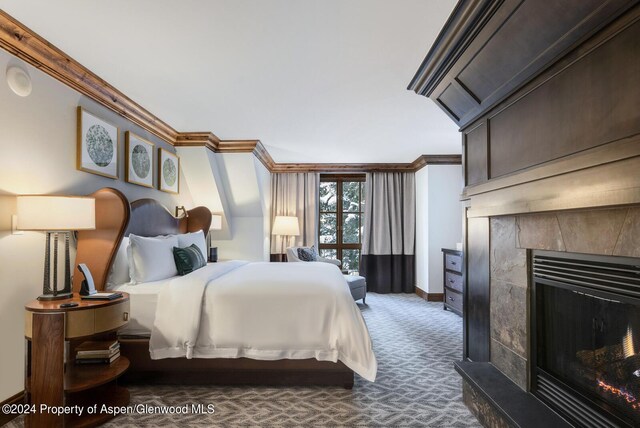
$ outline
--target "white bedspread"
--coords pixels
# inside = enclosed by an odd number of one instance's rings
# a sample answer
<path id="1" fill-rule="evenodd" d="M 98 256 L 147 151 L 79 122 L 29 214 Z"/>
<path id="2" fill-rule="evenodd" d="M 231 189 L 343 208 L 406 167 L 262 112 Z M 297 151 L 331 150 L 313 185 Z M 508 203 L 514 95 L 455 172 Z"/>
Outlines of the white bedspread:
<path id="1" fill-rule="evenodd" d="M 367 380 L 375 381 L 377 366 L 366 324 L 350 293 L 344 277 L 336 266 L 324 263 L 251 263 L 235 261 L 210 265 L 186 276 L 173 279 L 160 293 L 150 344 L 151 358 L 156 359 L 177 357 L 198 358 L 236 358 L 245 357 L 261 360 L 298 359 L 314 358 L 325 361 L 340 361 Z"/>

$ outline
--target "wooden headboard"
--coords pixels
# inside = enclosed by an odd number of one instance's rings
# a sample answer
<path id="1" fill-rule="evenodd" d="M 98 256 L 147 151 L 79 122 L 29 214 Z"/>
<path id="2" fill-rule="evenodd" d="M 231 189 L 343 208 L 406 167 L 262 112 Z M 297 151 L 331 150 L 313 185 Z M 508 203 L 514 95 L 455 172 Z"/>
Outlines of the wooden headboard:
<path id="1" fill-rule="evenodd" d="M 90 268 L 97 290 L 104 290 L 108 273 L 129 221 L 131 211 L 127 198 L 118 190 L 111 188 L 103 188 L 88 196 L 95 198 L 96 226 L 95 230 L 78 231 L 78 237 L 77 252 L 73 278 L 73 292 L 79 292 L 84 277 L 77 268 L 77 264 L 84 263 Z"/>
<path id="2" fill-rule="evenodd" d="M 154 199 L 140 199 L 131 203 L 131 215 L 128 226 L 124 236 L 128 236 L 132 233 L 139 236 L 149 237 L 154 236 L 193 232 L 201 230 L 208 234 L 211 223 L 211 211 L 204 207 L 197 207 L 191 210 L 187 211 L 188 217 L 175 218 L 172 213 Z"/>
<path id="3" fill-rule="evenodd" d="M 78 242 L 73 281 L 73 292 L 79 292 L 83 278 L 76 266 L 80 263 L 85 263 L 91 271 L 97 291 L 104 290 L 109 272 L 123 237 L 132 233 L 141 236 L 153 236 L 192 232 L 203 230 L 207 235 L 211 224 L 211 211 L 205 207 L 198 207 L 187 211 L 188 217 L 176 218 L 162 205 L 153 199 L 140 199 L 129 204 L 128 200 L 120 191 L 110 188 L 103 188 L 90 195 L 96 199 L 96 230 L 78 231 Z"/>

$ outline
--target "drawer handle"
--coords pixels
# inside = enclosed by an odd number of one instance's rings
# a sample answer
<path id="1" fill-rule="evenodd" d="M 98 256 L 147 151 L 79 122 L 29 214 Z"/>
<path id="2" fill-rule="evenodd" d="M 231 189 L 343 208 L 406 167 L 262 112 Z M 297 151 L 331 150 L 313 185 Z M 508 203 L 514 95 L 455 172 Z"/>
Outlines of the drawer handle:
<path id="1" fill-rule="evenodd" d="M 453 284 L 455 281 L 453 279 L 449 279 L 448 281 Z"/>
<path id="2" fill-rule="evenodd" d="M 451 261 L 451 264 L 455 266 L 456 264 L 457 266 L 457 262 L 453 261 Z"/>
<path id="3" fill-rule="evenodd" d="M 129 317 L 129 313 L 127 312 L 123 312 L 123 321 L 128 321 Z"/>
<path id="4" fill-rule="evenodd" d="M 455 299 L 449 296 L 450 297 L 448 297 L 450 301 L 455 301 Z"/>

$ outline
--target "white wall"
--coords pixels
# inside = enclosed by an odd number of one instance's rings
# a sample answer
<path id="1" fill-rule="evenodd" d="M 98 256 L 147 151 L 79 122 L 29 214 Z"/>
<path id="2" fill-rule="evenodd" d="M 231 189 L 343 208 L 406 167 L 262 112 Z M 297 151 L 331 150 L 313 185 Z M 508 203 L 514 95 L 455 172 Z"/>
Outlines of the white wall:
<path id="1" fill-rule="evenodd" d="M 428 293 L 443 293 L 443 265 L 442 248 L 456 248 L 456 243 L 462 242 L 462 206 L 459 200 L 463 185 L 462 180 L 462 170 L 460 165 L 429 165 L 416 173 L 416 216 L 417 220 L 416 229 L 416 286 Z"/>
<path id="2" fill-rule="evenodd" d="M 252 153 L 226 153 L 216 155 L 217 165 L 220 171 L 221 183 L 220 187 L 225 195 L 228 202 L 228 208 L 224 213 L 229 219 L 230 236 L 226 236 L 219 232 L 211 234 L 212 246 L 218 246 L 218 255 L 220 259 L 240 259 L 252 261 L 269 261 L 270 219 L 270 182 L 271 174 L 262 163 L 258 161 Z"/>
<path id="3" fill-rule="evenodd" d="M 180 157 L 186 181 L 189 185 L 192 192 L 194 204 L 198 206 L 202 206 L 206 207 L 213 213 L 222 215 L 222 230 L 211 233 L 220 239 L 231 239 L 232 218 L 230 214 L 231 208 L 229 204 L 225 187 L 220 168 L 218 164 L 218 159 L 221 155 L 210 150 L 204 147 L 179 147 L 177 151 Z"/>
<path id="4" fill-rule="evenodd" d="M 428 253 L 429 243 L 429 232 L 428 211 L 429 197 L 428 166 L 417 171 L 415 176 L 416 182 L 416 247 L 415 251 L 416 261 L 416 286 L 424 291 L 428 290 L 428 279 L 429 257 Z"/>
<path id="5" fill-rule="evenodd" d="M 175 205 L 193 206 L 188 186 L 181 176 L 181 195 L 174 195 L 130 184 L 124 183 L 124 131 L 130 130 L 164 148 L 173 151 L 170 146 L 85 97 L 31 67 L 26 66 L 33 81 L 33 91 L 29 97 L 21 98 L 14 94 L 5 83 L 6 65 L 20 62 L 0 49 L 0 290 L 3 294 L 0 303 L 0 402 L 24 389 L 24 343 L 23 318 L 24 304 L 41 294 L 44 259 L 44 234 L 26 231 L 23 235 L 12 235 L 10 231 L 10 217 L 15 211 L 15 194 L 63 194 L 84 195 L 106 186 L 118 188 L 131 200 L 146 197 L 155 198 L 172 210 Z M 112 180 L 76 170 L 76 109 L 78 105 L 120 126 L 120 180 Z"/>

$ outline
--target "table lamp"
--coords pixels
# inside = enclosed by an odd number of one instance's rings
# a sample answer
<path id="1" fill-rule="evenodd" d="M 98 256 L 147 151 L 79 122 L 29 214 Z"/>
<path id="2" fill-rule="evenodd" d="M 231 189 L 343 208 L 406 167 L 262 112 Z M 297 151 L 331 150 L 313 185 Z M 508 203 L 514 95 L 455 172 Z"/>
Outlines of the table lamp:
<path id="1" fill-rule="evenodd" d="M 278 235 L 282 236 L 282 253 L 280 254 L 285 254 L 282 260 L 286 261 L 286 255 L 284 241 L 286 236 L 300 236 L 298 218 L 294 216 L 276 216 L 274 222 L 272 229 L 272 235 Z"/>
<path id="2" fill-rule="evenodd" d="M 72 297 L 71 284 L 71 275 L 69 249 L 70 235 L 71 231 L 95 229 L 95 199 L 84 197 L 60 196 L 17 196 L 17 211 L 18 217 L 17 230 L 42 231 L 46 233 L 45 250 L 45 257 L 43 293 L 37 300 L 53 300 L 64 299 Z M 60 235 L 64 235 L 65 245 L 65 268 L 64 287 L 58 291 L 58 248 Z M 51 242 L 53 236 L 53 262 L 51 258 Z M 51 267 L 53 263 L 53 281 L 51 281 Z"/>
<path id="3" fill-rule="evenodd" d="M 222 215 L 218 214 L 212 214 L 212 220 L 210 228 L 211 231 L 217 231 L 222 229 Z M 209 247 L 209 262 L 217 262 L 218 258 L 217 247 Z"/>

